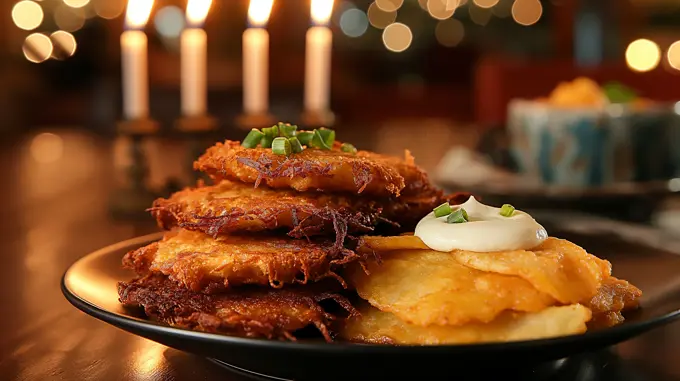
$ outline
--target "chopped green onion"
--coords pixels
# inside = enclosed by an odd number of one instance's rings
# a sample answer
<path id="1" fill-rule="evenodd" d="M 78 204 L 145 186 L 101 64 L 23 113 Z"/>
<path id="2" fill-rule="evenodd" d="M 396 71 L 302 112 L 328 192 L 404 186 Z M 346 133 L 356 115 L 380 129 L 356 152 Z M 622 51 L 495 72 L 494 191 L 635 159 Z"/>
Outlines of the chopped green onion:
<path id="1" fill-rule="evenodd" d="M 350 153 L 355 154 L 356 154 L 357 150 L 352 144 L 347 143 L 343 143 L 340 148 L 341 148 L 341 151 Z"/>
<path id="2" fill-rule="evenodd" d="M 435 217 L 441 217 L 446 216 L 452 213 L 452 209 L 449 203 L 444 203 L 440 205 L 433 209 Z"/>
<path id="3" fill-rule="evenodd" d="M 266 128 L 263 128 L 262 131 L 265 135 L 271 137 L 272 139 L 278 137 L 279 135 L 279 130 L 277 125 L 274 125 L 274 126 Z"/>
<path id="4" fill-rule="evenodd" d="M 296 125 L 292 125 L 287 123 L 279 123 L 278 126 L 279 134 L 284 137 L 292 137 L 296 136 L 296 131 L 298 127 Z"/>
<path id="5" fill-rule="evenodd" d="M 309 146 L 314 134 L 313 132 L 305 131 L 300 131 L 302 132 L 298 132 L 296 136 L 302 145 L 304 145 Z"/>
<path id="6" fill-rule="evenodd" d="M 469 218 L 467 212 L 462 208 L 461 208 L 457 210 L 448 215 L 447 219 L 447 223 L 464 223 L 469 221 Z"/>
<path id="7" fill-rule="evenodd" d="M 303 151 L 303 149 L 302 145 L 298 139 L 297 137 L 292 137 L 288 138 L 288 140 L 290 143 L 292 152 L 295 153 L 299 153 Z"/>
<path id="8" fill-rule="evenodd" d="M 318 128 L 319 133 L 328 147 L 332 147 L 335 140 L 335 131 L 331 129 L 328 129 L 323 127 L 319 129 Z"/>
<path id="9" fill-rule="evenodd" d="M 272 143 L 274 139 L 274 137 L 268 135 L 264 135 L 261 140 L 260 145 L 263 148 L 270 148 L 272 147 Z"/>
<path id="10" fill-rule="evenodd" d="M 331 148 L 326 142 L 321 133 L 320 130 L 316 129 L 314 131 L 314 135 L 310 143 L 312 147 L 318 148 L 324 150 L 330 150 Z"/>
<path id="11" fill-rule="evenodd" d="M 291 154 L 292 150 L 291 144 L 287 138 L 282 137 L 278 137 L 273 140 L 272 145 L 272 150 L 274 154 L 281 155 L 289 156 Z"/>
<path id="12" fill-rule="evenodd" d="M 512 205 L 508 204 L 504 204 L 501 208 L 500 211 L 500 215 L 504 216 L 505 217 L 510 217 L 514 214 L 515 210 L 515 209 Z"/>
<path id="13" fill-rule="evenodd" d="M 246 148 L 255 148 L 260 143 L 261 139 L 265 136 L 262 132 L 257 129 L 251 129 L 251 130 L 243 140 L 241 145 Z"/>

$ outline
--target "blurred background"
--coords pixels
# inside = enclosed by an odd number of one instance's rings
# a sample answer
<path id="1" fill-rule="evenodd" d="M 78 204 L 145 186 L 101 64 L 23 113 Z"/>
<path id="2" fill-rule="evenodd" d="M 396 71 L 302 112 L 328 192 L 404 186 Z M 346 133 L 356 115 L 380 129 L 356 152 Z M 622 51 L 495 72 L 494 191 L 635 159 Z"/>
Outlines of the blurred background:
<path id="1" fill-rule="evenodd" d="M 362 148 L 400 156 L 407 147 L 436 182 L 450 191 L 469 190 L 494 203 L 510 202 L 521 208 L 574 210 L 653 224 L 680 231 L 680 220 L 676 221 L 674 194 L 680 187 L 680 122 L 680 5 L 676 0 L 335 0 L 330 26 L 333 33 L 330 107 L 335 114 L 338 138 Z M 149 43 L 150 116 L 159 122 L 162 129 L 134 145 L 116 129 L 122 110 L 120 36 L 124 29 L 126 0 L 0 0 L 0 111 L 0 134 L 5 181 L 14 184 L 15 197 L 57 199 L 76 187 L 98 187 L 118 209 L 137 209 L 153 196 L 165 194 L 195 180 L 189 172 L 191 160 L 206 145 L 172 127 L 180 114 L 180 35 L 185 25 L 186 0 L 156 0 L 145 30 Z M 247 25 L 248 0 L 214 0 L 204 27 L 208 37 L 208 112 L 218 120 L 219 128 L 209 139 L 241 139 L 246 133 L 235 121 L 242 111 L 242 34 Z M 305 34 L 310 25 L 310 5 L 308 0 L 276 0 L 267 26 L 270 36 L 270 110 L 276 119 L 297 124 L 303 109 Z M 135 193 L 117 193 L 116 188 L 137 188 Z"/>

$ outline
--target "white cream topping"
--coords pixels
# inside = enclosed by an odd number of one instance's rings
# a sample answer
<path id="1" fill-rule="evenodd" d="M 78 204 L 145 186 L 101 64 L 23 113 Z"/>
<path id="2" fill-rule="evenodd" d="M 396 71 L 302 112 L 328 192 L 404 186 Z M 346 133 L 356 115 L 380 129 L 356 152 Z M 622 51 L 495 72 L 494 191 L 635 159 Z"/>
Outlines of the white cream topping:
<path id="1" fill-rule="evenodd" d="M 477 201 L 474 197 L 470 197 L 464 204 L 451 206 L 453 211 L 463 208 L 468 213 L 469 221 L 462 223 L 446 223 L 447 216 L 436 218 L 433 211 L 419 221 L 415 229 L 415 234 L 430 248 L 437 251 L 449 252 L 456 249 L 480 252 L 509 251 L 534 248 L 543 242 L 548 236 L 547 231 L 527 213 L 517 210 L 509 218 L 500 214 L 501 209 L 485 205 Z"/>

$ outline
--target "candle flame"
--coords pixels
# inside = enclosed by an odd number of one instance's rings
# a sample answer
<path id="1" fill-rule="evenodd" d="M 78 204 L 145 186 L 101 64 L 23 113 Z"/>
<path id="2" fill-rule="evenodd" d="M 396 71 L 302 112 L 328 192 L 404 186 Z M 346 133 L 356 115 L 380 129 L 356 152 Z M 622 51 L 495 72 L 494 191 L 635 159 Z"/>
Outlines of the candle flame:
<path id="1" fill-rule="evenodd" d="M 271 11 L 273 3 L 273 0 L 251 0 L 248 11 L 248 18 L 251 25 L 256 26 L 264 26 L 268 21 Z"/>
<path id="2" fill-rule="evenodd" d="M 212 3 L 212 0 L 188 0 L 186 11 L 186 15 L 188 23 L 192 25 L 202 25 L 206 18 Z"/>
<path id="3" fill-rule="evenodd" d="M 154 4 L 154 0 L 129 0 L 127 7 L 126 16 L 126 27 L 134 29 L 141 29 L 145 26 L 147 22 Z"/>
<path id="4" fill-rule="evenodd" d="M 327 24 L 331 16 L 333 8 L 334 0 L 311 0 L 311 18 L 315 24 Z"/>

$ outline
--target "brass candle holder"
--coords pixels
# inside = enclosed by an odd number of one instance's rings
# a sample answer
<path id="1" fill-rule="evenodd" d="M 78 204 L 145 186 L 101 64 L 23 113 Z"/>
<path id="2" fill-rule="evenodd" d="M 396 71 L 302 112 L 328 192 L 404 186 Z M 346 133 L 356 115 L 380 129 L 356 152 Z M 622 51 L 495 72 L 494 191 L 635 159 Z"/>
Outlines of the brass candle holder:
<path id="1" fill-rule="evenodd" d="M 194 171 L 193 166 L 194 161 L 219 137 L 216 136 L 219 129 L 219 125 L 217 119 L 208 115 L 200 115 L 196 116 L 183 116 L 175 122 L 175 129 L 187 137 L 187 158 L 185 170 L 192 182 L 186 185 L 193 186 L 200 180 L 207 180 L 202 173 Z"/>
<path id="2" fill-rule="evenodd" d="M 301 115 L 301 123 L 305 128 L 310 129 L 321 127 L 331 127 L 335 124 L 336 120 L 335 114 L 330 110 L 323 110 L 319 111 L 315 110 L 305 110 Z"/>
<path id="3" fill-rule="evenodd" d="M 261 129 L 259 128 L 269 127 L 277 123 L 277 121 L 274 116 L 268 113 L 259 113 L 255 114 L 249 113 L 245 113 L 238 116 L 235 121 L 236 125 L 239 129 L 246 130 L 248 131 L 254 128 Z"/>
<path id="4" fill-rule="evenodd" d="M 122 137 L 130 138 L 130 146 L 127 154 L 132 163 L 125 171 L 125 184 L 115 189 L 110 204 L 110 210 L 114 217 L 129 218 L 143 218 L 148 216 L 145 210 L 150 207 L 157 196 L 157 194 L 149 189 L 146 182 L 149 172 L 147 157 L 143 145 L 144 140 L 158 132 L 160 126 L 155 120 L 150 119 L 122 120 L 117 125 L 117 133 Z"/>

